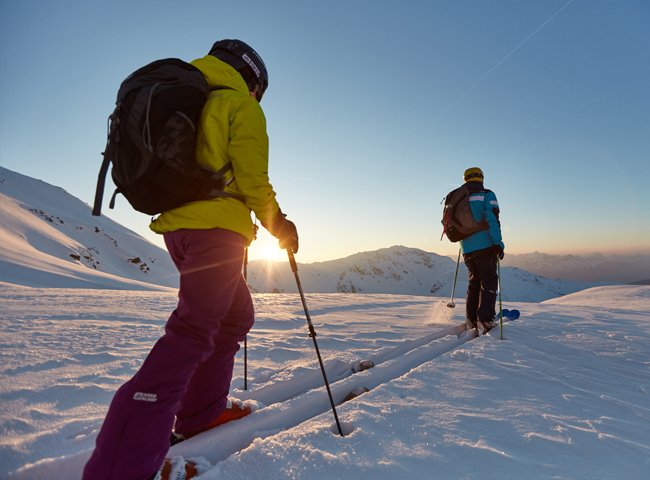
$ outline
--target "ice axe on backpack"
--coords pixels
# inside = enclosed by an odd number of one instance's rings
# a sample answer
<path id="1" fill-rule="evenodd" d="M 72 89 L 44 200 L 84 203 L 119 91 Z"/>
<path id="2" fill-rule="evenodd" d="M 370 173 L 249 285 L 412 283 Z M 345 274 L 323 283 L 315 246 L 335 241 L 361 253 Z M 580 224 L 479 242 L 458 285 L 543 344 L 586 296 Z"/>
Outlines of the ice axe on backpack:
<path id="1" fill-rule="evenodd" d="M 457 278 L 458 272 L 461 253 L 461 252 L 460 248 L 459 251 L 457 261 L 454 278 L 453 286 L 450 300 L 447 304 L 447 307 L 451 308 L 455 308 L 454 295 L 457 282 Z"/>

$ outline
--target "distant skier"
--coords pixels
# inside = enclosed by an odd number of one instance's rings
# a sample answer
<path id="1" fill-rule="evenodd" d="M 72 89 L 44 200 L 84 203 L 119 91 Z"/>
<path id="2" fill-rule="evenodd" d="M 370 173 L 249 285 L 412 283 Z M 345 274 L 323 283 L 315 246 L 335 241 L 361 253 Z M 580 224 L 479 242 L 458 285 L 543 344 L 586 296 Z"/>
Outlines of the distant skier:
<path id="1" fill-rule="evenodd" d="M 121 387 L 115 395 L 96 441 L 96 447 L 84 470 L 83 480 L 146 480 L 156 477 L 170 446 L 170 433 L 190 436 L 250 412 L 250 407 L 227 403 L 236 351 L 255 321 L 251 295 L 241 273 L 245 248 L 254 238 L 254 227 L 250 215 L 251 209 L 265 228 L 280 241 L 280 248 L 298 251 L 297 227 L 281 213 L 268 177 L 268 141 L 265 118 L 259 103 L 268 84 L 267 69 L 260 57 L 250 46 L 238 40 L 222 40 L 215 43 L 208 55 L 193 62 L 214 89 L 204 107 L 199 127 L 196 153 L 198 164 L 216 171 L 230 161 L 233 169 L 225 190 L 242 198 L 221 197 L 192 202 L 163 213 L 150 224 L 152 230 L 163 235 L 167 248 L 180 273 L 179 303 L 167 322 L 164 334 L 156 343 L 135 376 Z"/>
<path id="2" fill-rule="evenodd" d="M 465 183 L 470 192 L 469 203 L 472 215 L 477 222 L 486 221 L 488 228 L 477 232 L 460 241 L 464 260 L 469 272 L 469 278 L 466 301 L 466 323 L 469 328 L 477 328 L 477 322 L 481 322 L 488 330 L 496 325 L 494 321 L 498 285 L 497 266 L 497 261 L 504 258 L 504 244 L 502 240 L 499 217 L 499 207 L 496 196 L 492 191 L 485 189 L 483 184 L 484 178 L 482 170 L 477 167 L 466 169 L 464 176 Z"/>

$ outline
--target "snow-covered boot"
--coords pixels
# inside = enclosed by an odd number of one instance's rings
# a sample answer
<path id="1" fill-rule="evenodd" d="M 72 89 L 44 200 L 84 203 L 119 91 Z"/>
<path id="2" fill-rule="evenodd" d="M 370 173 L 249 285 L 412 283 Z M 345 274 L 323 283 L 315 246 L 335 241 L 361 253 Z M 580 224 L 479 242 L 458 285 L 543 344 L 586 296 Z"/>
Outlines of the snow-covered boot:
<path id="1" fill-rule="evenodd" d="M 185 434 L 180 434 L 172 432 L 169 444 L 174 445 L 203 432 L 234 420 L 242 418 L 248 415 L 253 411 L 252 407 L 237 399 L 229 398 L 225 410 L 209 423 L 198 430 Z"/>
<path id="2" fill-rule="evenodd" d="M 228 399 L 227 405 L 225 410 L 211 422 L 200 431 L 204 431 L 219 426 L 228 422 L 242 418 L 252 413 L 252 409 L 250 405 L 245 404 L 245 403 L 235 399 Z M 201 432 L 197 432 L 192 435 L 195 435 Z"/>
<path id="3" fill-rule="evenodd" d="M 483 324 L 487 332 L 496 327 L 497 325 L 495 321 L 490 320 L 490 321 L 483 322 Z"/>
<path id="4" fill-rule="evenodd" d="M 163 464 L 151 480 L 190 480 L 207 471 L 210 467 L 209 463 L 204 459 L 202 458 L 195 460 L 186 459 L 181 456 L 176 456 L 172 458 L 165 458 Z"/>

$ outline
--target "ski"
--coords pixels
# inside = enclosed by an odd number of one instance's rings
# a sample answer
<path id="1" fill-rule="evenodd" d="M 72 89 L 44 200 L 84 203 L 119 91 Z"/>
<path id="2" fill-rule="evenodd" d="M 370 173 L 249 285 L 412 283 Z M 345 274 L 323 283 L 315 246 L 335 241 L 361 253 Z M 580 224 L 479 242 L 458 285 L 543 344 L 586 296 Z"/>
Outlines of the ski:
<path id="1" fill-rule="evenodd" d="M 320 386 L 307 391 L 301 391 L 291 398 L 278 402 L 272 406 L 266 405 L 262 406 L 252 414 L 200 434 L 172 447 L 170 454 L 186 457 L 203 456 L 214 465 L 246 447 L 263 432 L 267 435 L 290 428 L 324 413 L 328 410 L 329 404 L 326 397 L 322 395 L 324 386 Z M 330 384 L 335 405 L 345 404 L 385 383 L 389 382 L 420 365 L 453 350 L 472 338 L 463 334 L 466 330 L 465 324 L 459 324 L 435 335 L 426 336 L 429 341 L 425 343 L 420 339 L 408 342 L 403 346 L 377 356 L 370 361 L 361 361 L 347 367 L 350 373 L 347 377 Z M 344 422 L 342 426 L 346 435 L 351 432 L 350 425 Z M 366 369 L 352 374 L 352 366 Z M 335 426 L 330 425 L 329 430 L 336 434 Z"/>
<path id="2" fill-rule="evenodd" d="M 246 403 L 239 399 L 233 397 L 229 397 L 227 407 L 223 414 L 215 420 L 211 426 L 193 435 L 186 437 L 172 432 L 170 439 L 170 446 L 174 446 L 191 438 L 196 435 L 216 429 L 223 425 L 247 416 L 254 412 L 258 408 L 252 403 Z M 350 368 L 351 374 L 359 373 L 373 368 L 376 364 L 371 360 L 365 359 L 353 363 Z M 345 397 L 341 403 L 344 403 L 357 397 L 370 390 L 364 386 L 360 386 L 352 389 Z M 230 410 L 243 412 L 241 414 L 227 415 Z M 220 420 L 222 416 L 224 419 Z"/>
<path id="3" fill-rule="evenodd" d="M 517 309 L 503 309 L 502 311 L 502 315 L 504 319 L 506 318 L 509 320 L 515 320 L 519 318 L 520 316 L 520 311 Z"/>
<path id="4" fill-rule="evenodd" d="M 498 326 L 501 320 L 505 322 L 512 321 L 520 318 L 520 311 L 516 309 L 502 309 L 501 314 L 501 319 L 498 314 L 495 318 L 496 322 L 489 322 L 495 324 L 491 326 L 485 324 L 485 323 L 478 320 L 476 326 L 472 328 L 468 327 L 468 330 L 474 330 L 477 337 L 485 335 Z"/>
<path id="5" fill-rule="evenodd" d="M 457 335 L 457 341 L 441 348 L 437 354 L 426 353 L 429 359 L 452 349 L 475 336 L 467 336 L 468 332 L 476 331 L 476 337 L 484 335 L 492 329 L 478 321 L 476 329 L 469 329 L 463 324 L 435 335 L 412 341 L 374 358 L 361 360 L 348 364 L 345 372 L 341 373 L 332 385 L 336 405 L 342 405 L 372 390 L 375 386 L 384 383 L 387 379 L 373 380 L 373 372 L 376 368 L 392 370 L 392 363 L 402 363 L 402 357 L 419 356 L 430 350 L 430 346 L 444 341 L 444 335 Z M 246 431 L 251 430 L 249 437 L 254 437 L 252 431 L 266 430 L 273 431 L 279 426 L 274 421 L 289 415 L 296 416 L 286 411 L 299 411 L 303 409 L 297 405 L 323 403 L 318 412 L 326 410 L 323 399 L 314 390 L 305 393 L 304 389 L 294 391 L 290 388 L 283 394 L 284 399 L 275 398 L 268 404 L 261 404 L 255 415 L 246 416 L 202 432 L 207 435 L 175 446 L 173 451 L 175 455 L 202 454 L 210 453 L 211 461 L 217 462 L 223 459 L 226 454 L 218 455 L 214 442 L 217 438 L 227 438 L 234 435 L 246 436 Z M 507 310 L 502 311 L 503 321 L 519 318 L 519 310 Z M 370 377 L 364 376 L 362 380 L 356 381 L 345 377 L 354 377 L 358 374 L 366 375 L 370 373 Z M 316 415 L 315 411 L 301 419 L 296 419 L 297 422 L 304 421 Z M 231 453 L 245 447 L 243 443 L 232 448 Z M 258 401 L 253 389 L 249 394 L 251 400 Z M 280 407 L 266 408 L 274 404 L 288 404 Z M 393 372 L 386 377 L 394 379 L 398 372 Z M 264 397 L 265 390 L 263 386 L 258 392 Z M 383 372 L 375 372 L 379 378 L 383 376 Z M 218 437 L 211 433 L 219 429 Z M 210 446 L 204 446 L 208 441 Z M 429 340 L 426 344 L 423 339 Z M 274 390 L 280 387 L 275 385 Z M 415 363 L 420 363 L 423 358 Z M 295 403 L 295 407 L 290 406 Z"/>
<path id="6" fill-rule="evenodd" d="M 233 391 L 233 396 L 237 397 L 246 404 L 253 403 L 259 407 L 251 414 L 207 430 L 173 446 L 168 453 L 169 458 L 180 457 L 190 460 L 203 457 L 212 465 L 224 460 L 230 455 L 245 448 L 256 438 L 263 438 L 281 430 L 287 429 L 313 418 L 328 410 L 329 404 L 322 393 L 323 388 L 319 370 L 315 369 L 289 380 L 260 386 L 257 390 Z M 331 384 L 335 403 L 339 405 L 398 377 L 418 366 L 452 350 L 475 337 L 467 335 L 467 327 L 462 323 L 439 330 L 419 338 L 404 341 L 401 345 L 381 352 L 371 358 L 352 362 L 333 360 L 327 362 L 330 378 L 338 378 Z M 77 454 L 55 460 L 65 469 L 80 473 L 90 454 L 88 450 Z M 35 479 L 45 470 L 40 464 L 29 469 Z M 349 433 L 347 424 L 343 424 L 345 432 Z"/>

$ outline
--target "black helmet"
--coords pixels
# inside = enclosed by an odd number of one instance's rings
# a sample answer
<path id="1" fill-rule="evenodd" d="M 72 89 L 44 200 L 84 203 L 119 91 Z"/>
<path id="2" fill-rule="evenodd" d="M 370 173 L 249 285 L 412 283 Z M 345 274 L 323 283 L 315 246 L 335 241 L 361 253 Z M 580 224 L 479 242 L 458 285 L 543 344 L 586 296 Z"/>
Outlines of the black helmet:
<path id="1" fill-rule="evenodd" d="M 256 51 L 243 41 L 235 39 L 225 39 L 216 42 L 212 47 L 209 54 L 227 63 L 237 70 L 246 82 L 250 91 L 254 90 L 256 85 L 260 85 L 257 92 L 257 100 L 260 101 L 268 85 L 268 74 L 264 62 Z"/>

